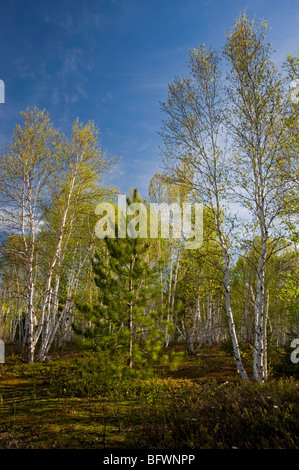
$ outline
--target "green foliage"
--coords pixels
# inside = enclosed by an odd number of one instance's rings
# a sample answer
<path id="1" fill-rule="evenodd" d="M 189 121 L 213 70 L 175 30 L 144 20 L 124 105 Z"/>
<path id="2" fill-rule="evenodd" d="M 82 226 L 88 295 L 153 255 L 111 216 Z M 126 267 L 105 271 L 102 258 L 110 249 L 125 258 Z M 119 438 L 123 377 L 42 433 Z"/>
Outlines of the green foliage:
<path id="1" fill-rule="evenodd" d="M 111 360 L 111 366 L 116 364 L 120 367 L 128 367 L 147 368 L 158 361 L 162 353 L 163 331 L 158 325 L 159 320 L 156 312 L 151 306 L 159 293 L 158 274 L 158 268 L 157 263 L 149 264 L 148 252 L 150 245 L 147 241 L 139 237 L 135 238 L 127 236 L 126 238 L 104 238 L 105 248 L 103 253 L 95 252 L 92 261 L 95 283 L 98 290 L 98 298 L 93 304 L 78 304 L 79 309 L 91 326 L 84 329 L 85 347 L 89 344 L 95 350 L 102 351 Z M 135 189 L 132 198 L 128 198 L 128 205 L 142 200 Z M 118 224 L 115 231 L 118 233 Z"/>
<path id="2" fill-rule="evenodd" d="M 60 365 L 52 370 L 50 382 L 50 390 L 53 395 L 59 397 L 93 397 L 120 398 L 124 399 L 135 381 L 142 381 L 144 375 L 143 371 L 133 370 L 124 367 L 116 362 L 110 361 L 108 355 L 103 353 L 98 354 L 88 353 L 86 357 L 76 360 L 71 364 L 66 364 L 64 367 Z M 146 375 L 148 379 L 148 371 Z"/>
<path id="3" fill-rule="evenodd" d="M 245 382 L 234 384 L 224 384 L 219 386 L 215 383 L 210 383 L 204 386 L 192 386 L 187 383 L 178 383 L 177 387 L 172 386 L 172 392 L 163 392 L 163 401 L 145 409 L 143 413 L 143 420 L 141 438 L 146 448 L 175 449 L 229 449 L 233 448 L 248 449 L 256 449 L 271 448 L 275 449 L 298 448 L 298 423 L 297 416 L 299 411 L 298 390 L 298 384 L 293 379 L 275 381 L 262 385 Z"/>
<path id="4" fill-rule="evenodd" d="M 273 367 L 273 372 L 279 376 L 288 377 L 292 377 L 298 380 L 299 378 L 299 364 L 291 362 L 291 355 L 294 350 L 295 349 L 290 347 L 291 339 L 288 344 L 281 348 L 279 358 L 275 363 Z"/>
<path id="5" fill-rule="evenodd" d="M 220 346 L 223 351 L 231 355 L 233 355 L 234 352 L 233 348 L 233 344 L 231 340 L 229 339 L 222 341 Z"/>
<path id="6" fill-rule="evenodd" d="M 202 357 L 194 358 L 185 357 L 176 371 L 172 371 L 168 363 L 161 369 L 160 365 L 152 375 L 142 369 L 107 367 L 107 357 L 102 353 L 82 353 L 77 348 L 66 352 L 69 357 L 59 357 L 51 362 L 27 364 L 21 363 L 17 355 L 9 354 L 7 363 L 1 371 L 0 397 L 1 415 L 1 448 L 52 448 L 56 447 L 69 448 L 152 448 L 193 449 L 197 448 L 226 449 L 234 447 L 253 449 L 264 448 L 298 448 L 298 380 L 291 378 L 272 379 L 263 384 L 258 384 L 234 379 L 233 358 L 214 347 L 206 347 L 202 353 Z M 204 376 L 189 374 L 200 364 L 204 367 Z M 273 357 L 274 363 L 278 361 L 281 353 L 277 350 L 277 358 Z M 176 347 L 173 351 L 181 351 Z"/>
<path id="7" fill-rule="evenodd" d="M 285 82 L 271 60 L 272 48 L 266 41 L 268 26 L 264 20 L 258 25 L 244 14 L 240 15 L 228 36 L 223 54 L 230 64 L 226 70 L 229 83 L 227 97 L 224 93 L 221 55 L 204 45 L 189 51 L 189 77 L 176 78 L 169 86 L 168 99 L 161 105 L 166 117 L 161 134 L 165 142 L 165 173 L 156 173 L 149 184 L 149 199 L 156 202 L 204 202 L 204 242 L 199 250 L 183 250 L 180 240 L 134 238 L 94 240 L 95 215 L 94 206 L 100 200 L 111 201 L 117 191 L 102 185 L 100 178 L 114 166 L 115 158 L 108 160 L 100 147 L 98 130 L 92 122 L 83 125 L 77 118 L 69 138 L 53 127 L 47 112 L 33 108 L 21 113 L 22 125 L 17 125 L 11 142 L 3 151 L 0 161 L 0 200 L 11 225 L 8 235 L 1 242 L 1 297 L 0 330 L 13 341 L 18 335 L 20 344 L 26 339 L 33 349 L 38 345 L 43 353 L 37 360 L 43 360 L 51 345 L 64 343 L 72 321 L 76 333 L 82 337 L 82 347 L 99 355 L 98 366 L 81 364 L 81 380 L 76 383 L 71 370 L 67 372 L 70 382 L 66 389 L 77 389 L 78 394 L 96 394 L 107 368 L 107 384 L 110 372 L 120 382 L 127 376 L 150 369 L 157 364 L 173 361 L 172 369 L 181 358 L 165 354 L 168 343 L 177 338 L 184 341 L 187 351 L 196 355 L 206 335 L 207 341 L 221 343 L 221 350 L 232 353 L 232 341 L 222 342 L 230 330 L 224 325 L 224 312 L 232 310 L 236 331 L 241 344 L 255 344 L 257 293 L 264 291 L 266 297 L 259 301 L 260 310 L 269 305 L 268 346 L 282 345 L 298 332 L 298 197 L 298 104 L 291 103 L 285 85 L 298 76 L 299 56 L 288 55 L 284 64 Z M 228 213 L 227 206 L 238 201 L 251 211 L 253 220 L 245 239 Z M 134 189 L 127 203 L 145 202 Z M 258 290 L 257 283 L 261 273 L 265 273 L 265 283 Z M 252 352 L 249 345 L 240 354 L 247 360 Z M 241 256 L 233 250 L 233 233 Z M 292 366 L 286 362 L 282 367 L 292 375 Z M 261 255 L 263 236 L 265 249 L 263 262 Z M 226 148 L 226 140 L 232 141 L 232 148 Z M 92 261 L 87 262 L 97 245 Z M 127 216 L 126 226 L 133 221 Z M 264 210 L 263 217 L 257 207 Z M 120 228 L 116 224 L 116 236 Z"/>

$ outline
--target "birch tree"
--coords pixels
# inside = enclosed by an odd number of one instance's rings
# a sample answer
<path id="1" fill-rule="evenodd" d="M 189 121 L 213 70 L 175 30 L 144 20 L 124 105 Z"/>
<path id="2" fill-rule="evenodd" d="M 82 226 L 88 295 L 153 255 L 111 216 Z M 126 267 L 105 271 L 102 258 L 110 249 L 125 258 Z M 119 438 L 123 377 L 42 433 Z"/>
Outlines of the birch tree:
<path id="1" fill-rule="evenodd" d="M 164 264 L 164 269 L 167 273 L 165 277 L 162 272 L 162 265 L 161 263 L 160 268 L 161 303 L 163 307 L 165 302 L 166 318 L 166 328 L 164 345 L 167 349 L 171 338 L 169 327 L 173 320 L 175 296 L 182 253 L 182 243 L 180 239 L 175 239 L 171 237 L 171 232 L 169 239 L 161 239 L 161 230 L 158 229 L 158 259 L 162 262 L 162 251 L 166 253 L 167 261 L 167 265 L 166 271 Z M 149 190 L 150 201 L 159 205 L 164 203 L 168 204 L 185 202 L 186 198 L 186 191 L 182 188 L 171 184 L 165 179 L 161 173 L 157 173 L 150 179 Z M 165 297 L 163 294 L 163 287 L 165 283 L 167 291 Z M 166 276 L 168 279 L 163 282 L 163 280 Z M 171 219 L 171 214 L 168 215 Z"/>
<path id="2" fill-rule="evenodd" d="M 215 224 L 218 242 L 222 250 L 223 264 L 223 285 L 229 330 L 233 346 L 237 369 L 244 380 L 248 378 L 242 362 L 231 305 L 230 278 L 230 270 L 231 260 L 227 220 L 225 219 L 224 202 L 227 192 L 227 173 L 224 138 L 221 134 L 221 127 L 224 120 L 224 108 L 222 100 L 220 58 L 214 50 L 208 49 L 204 44 L 197 49 L 191 50 L 189 54 L 189 77 L 175 80 L 169 87 L 168 100 L 161 105 L 166 117 L 161 133 L 165 146 L 164 154 L 165 158 L 165 169 L 172 183 L 184 186 L 196 192 L 198 201 L 202 202 L 210 210 Z"/>
<path id="3" fill-rule="evenodd" d="M 51 342 L 52 342 L 64 312 L 57 318 L 58 306 L 58 294 L 61 277 L 60 273 L 63 261 L 69 247 L 69 242 L 76 227 L 76 220 L 80 215 L 80 210 L 84 209 L 82 204 L 89 199 L 95 201 L 95 193 L 98 197 L 104 194 L 98 183 L 99 178 L 112 166 L 113 160 L 108 161 L 102 153 L 99 145 L 97 131 L 92 123 L 83 126 L 78 120 L 74 124 L 71 138 L 64 138 L 63 143 L 59 179 L 51 188 L 51 202 L 56 213 L 56 223 L 50 225 L 53 239 L 53 250 L 47 271 L 39 323 L 37 327 L 34 342 L 35 347 L 42 332 L 45 320 L 50 315 L 46 313 L 49 306 L 53 305 L 52 316 L 57 319 L 46 323 L 47 327 L 52 326 L 43 336 L 38 359 L 43 360 Z M 70 295 L 74 287 L 74 282 L 70 282 L 68 287 Z M 89 247 L 85 256 L 85 262 L 88 256 Z"/>
<path id="4" fill-rule="evenodd" d="M 185 342 L 188 353 L 195 356 L 204 342 L 217 342 L 219 335 L 216 333 L 220 331 L 226 335 L 226 329 L 223 325 L 221 315 L 219 315 L 219 307 L 222 303 L 221 286 L 223 280 L 221 274 L 222 255 L 219 244 L 215 243 L 215 226 L 210 211 L 205 210 L 203 214 L 203 223 L 205 230 L 205 236 L 201 248 L 197 250 L 184 250 L 182 255 L 181 266 L 178 279 L 178 284 L 175 302 L 177 306 L 175 318 L 175 325 Z"/>
<path id="5" fill-rule="evenodd" d="M 102 178 L 111 168 L 115 162 L 115 158 L 107 159 L 101 151 L 97 128 L 93 123 L 81 124 L 78 120 L 74 123 L 71 137 L 67 138 L 53 128 L 48 113 L 34 108 L 20 114 L 23 119 L 23 126 L 17 125 L 10 145 L 4 150 L 1 160 L 0 193 L 2 205 L 1 210 L 6 230 L 18 234 L 21 242 L 12 252 L 22 261 L 26 274 L 26 332 L 25 337 L 28 350 L 28 362 L 32 362 L 37 344 L 41 339 L 38 360 L 43 360 L 52 342 L 65 313 L 58 315 L 61 276 L 64 260 L 72 238 L 78 226 L 78 219 L 83 220 L 79 210 L 91 210 L 92 205 L 100 197 L 106 197 L 112 191 L 104 187 Z M 76 277 L 69 276 L 68 295 L 73 295 L 76 284 Z M 79 264 L 79 272 L 88 256 L 88 246 L 86 253 L 82 255 Z M 84 217 L 87 224 L 89 218 Z"/>
<path id="6" fill-rule="evenodd" d="M 272 47 L 266 42 L 267 24 L 264 20 L 258 26 L 243 13 L 236 22 L 234 27 L 228 35 L 224 53 L 230 67 L 228 75 L 229 84 L 228 91 L 231 107 L 231 112 L 228 124 L 234 144 L 235 154 L 232 161 L 234 172 L 233 192 L 235 200 L 244 206 L 252 217 L 251 231 L 257 227 L 260 240 L 256 273 L 256 281 L 254 301 L 255 313 L 255 337 L 253 367 L 253 379 L 260 383 L 267 377 L 264 358 L 266 351 L 265 323 L 266 319 L 265 276 L 266 264 L 274 246 L 269 244 L 270 233 L 275 232 L 273 244 L 279 239 L 278 221 L 284 211 L 284 199 L 285 183 L 280 170 L 283 159 L 283 150 L 286 144 L 285 135 L 283 81 L 271 59 Z"/>
<path id="7" fill-rule="evenodd" d="M 27 326 L 28 330 L 28 362 L 33 361 L 34 343 L 34 330 L 36 322 L 36 313 L 34 304 L 35 294 L 35 285 L 34 272 L 36 260 L 36 242 L 37 234 L 42 222 L 42 206 L 47 194 L 49 183 L 57 170 L 56 161 L 59 150 L 59 137 L 50 122 L 49 114 L 44 111 L 40 111 L 35 108 L 20 113 L 23 123 L 23 128 L 20 124 L 16 126 L 11 144 L 4 149 L 0 162 L 0 184 L 1 210 L 3 215 L 5 230 L 19 234 L 22 240 L 22 246 L 13 253 L 21 259 L 26 271 Z"/>

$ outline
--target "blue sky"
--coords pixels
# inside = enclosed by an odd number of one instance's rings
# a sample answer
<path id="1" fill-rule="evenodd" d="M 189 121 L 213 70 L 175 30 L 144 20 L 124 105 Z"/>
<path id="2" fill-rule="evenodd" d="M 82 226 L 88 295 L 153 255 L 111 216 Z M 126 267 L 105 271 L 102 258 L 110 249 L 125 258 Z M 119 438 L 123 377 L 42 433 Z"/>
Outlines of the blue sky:
<path id="1" fill-rule="evenodd" d="M 107 154 L 122 157 L 121 162 L 110 180 L 119 187 L 122 194 L 126 194 L 130 187 L 136 186 L 143 196 L 147 196 L 148 182 L 160 165 L 159 147 L 161 142 L 158 132 L 163 118 L 159 103 L 167 98 L 167 86 L 174 78 L 186 72 L 188 50 L 203 42 L 216 48 L 221 48 L 225 41 L 225 33 L 230 30 L 239 14 L 246 6 L 249 17 L 266 18 L 272 28 L 268 38 L 276 50 L 274 61 L 280 66 L 285 55 L 291 52 L 296 53 L 299 48 L 299 2 L 295 0 L 251 0 L 246 1 L 230 0 L 13 0 L 0 0 L 0 77 L 5 83 L 5 103 L 0 105 L 0 147 L 7 141 L 18 119 L 18 112 L 29 106 L 36 106 L 49 111 L 53 124 L 68 134 L 72 124 L 78 116 L 82 122 L 93 120 L 100 129 L 102 148 Z"/>

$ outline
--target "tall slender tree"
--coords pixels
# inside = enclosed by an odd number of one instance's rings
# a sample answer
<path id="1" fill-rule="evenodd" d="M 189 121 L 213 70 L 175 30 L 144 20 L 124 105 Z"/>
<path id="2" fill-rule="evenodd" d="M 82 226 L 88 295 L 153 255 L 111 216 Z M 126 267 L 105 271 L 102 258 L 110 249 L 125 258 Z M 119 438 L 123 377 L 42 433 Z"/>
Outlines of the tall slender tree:
<path id="1" fill-rule="evenodd" d="M 42 222 L 42 207 L 49 189 L 49 185 L 57 171 L 57 164 L 60 146 L 60 137 L 51 124 L 48 113 L 35 109 L 28 109 L 20 114 L 23 121 L 23 128 L 19 123 L 15 129 L 12 143 L 4 149 L 0 163 L 0 195 L 5 223 L 5 228 L 19 234 L 22 239 L 22 246 L 15 253 L 22 261 L 26 271 L 26 286 L 28 342 L 28 361 L 33 362 L 35 342 L 34 336 L 36 323 L 35 294 L 35 286 L 36 242 L 38 231 Z"/>
<path id="2" fill-rule="evenodd" d="M 91 334 L 92 340 L 99 348 L 109 352 L 113 356 L 117 355 L 119 359 L 123 361 L 124 365 L 132 369 L 134 365 L 139 366 L 148 362 L 157 356 L 158 352 L 162 345 L 163 333 L 157 328 L 156 313 L 151 307 L 160 290 L 158 281 L 159 273 L 158 265 L 150 265 L 148 257 L 149 242 L 139 236 L 133 238 L 127 233 L 124 238 L 119 238 L 119 227 L 116 223 L 116 238 L 104 237 L 106 256 L 97 252 L 93 256 L 92 264 L 95 276 L 95 283 L 99 290 L 98 301 L 91 305 L 86 304 L 80 306 L 81 311 L 85 313 L 86 317 L 92 319 L 93 330 Z M 141 199 L 135 188 L 131 197 L 127 198 L 127 205 L 141 203 Z M 126 225 L 133 222 L 127 215 Z M 90 334 L 90 330 L 85 333 Z"/>
<path id="3" fill-rule="evenodd" d="M 266 353 L 265 319 L 265 274 L 267 261 L 281 237 L 276 223 L 284 212 L 284 194 L 286 187 L 281 171 L 286 143 L 285 121 L 284 119 L 285 105 L 282 79 L 271 58 L 272 47 L 266 40 L 268 24 L 263 20 L 259 26 L 243 13 L 237 20 L 232 30 L 228 35 L 224 53 L 229 65 L 228 79 L 229 81 L 228 92 L 231 108 L 230 118 L 227 122 L 233 141 L 234 154 L 231 163 L 234 173 L 232 189 L 235 201 L 240 203 L 248 210 L 252 217 L 251 232 L 257 226 L 260 240 L 258 258 L 256 269 L 255 306 L 255 337 L 253 371 L 254 380 L 261 383 L 266 377 L 264 357 Z M 272 232 L 275 227 L 275 236 Z"/>
<path id="4" fill-rule="evenodd" d="M 216 51 L 208 48 L 204 44 L 195 49 L 191 50 L 189 54 L 189 76 L 181 79 L 177 78 L 169 87 L 168 100 L 161 105 L 166 117 L 164 121 L 161 134 L 165 144 L 164 156 L 165 170 L 171 183 L 186 187 L 195 194 L 198 201 L 203 203 L 210 212 L 215 224 L 217 239 L 222 251 L 223 263 L 223 286 L 230 336 L 232 341 L 237 368 L 243 379 L 248 378 L 242 362 L 231 304 L 230 280 L 231 258 L 229 235 L 230 228 L 229 219 L 226 215 L 225 206 L 225 199 L 227 195 L 227 167 L 225 137 L 223 133 L 223 127 L 225 112 L 223 101 L 223 96 L 220 59 Z"/>
<path id="5" fill-rule="evenodd" d="M 73 126 L 72 136 L 68 138 L 53 128 L 48 112 L 29 108 L 21 114 L 23 125 L 17 124 L 12 141 L 3 151 L 0 161 L 0 192 L 1 210 L 4 221 L 4 230 L 18 235 L 21 242 L 14 246 L 9 244 L 5 247 L 22 261 L 26 275 L 26 338 L 28 353 L 28 362 L 33 362 L 37 343 L 41 338 L 41 346 L 38 359 L 43 360 L 49 345 L 49 338 L 53 336 L 57 323 L 53 320 L 58 311 L 60 275 L 64 258 L 68 248 L 68 243 L 74 231 L 76 218 L 83 202 L 92 201 L 97 189 L 99 193 L 101 175 L 109 170 L 115 159 L 106 159 L 99 146 L 98 132 L 93 123 L 83 125 L 77 120 Z M 41 261 L 43 246 L 42 239 L 47 227 L 51 233 L 51 239 L 45 256 Z M 45 267 L 44 272 L 40 270 L 40 263 Z M 52 324 L 54 330 L 48 330 Z M 36 281 L 40 282 L 37 290 Z"/>

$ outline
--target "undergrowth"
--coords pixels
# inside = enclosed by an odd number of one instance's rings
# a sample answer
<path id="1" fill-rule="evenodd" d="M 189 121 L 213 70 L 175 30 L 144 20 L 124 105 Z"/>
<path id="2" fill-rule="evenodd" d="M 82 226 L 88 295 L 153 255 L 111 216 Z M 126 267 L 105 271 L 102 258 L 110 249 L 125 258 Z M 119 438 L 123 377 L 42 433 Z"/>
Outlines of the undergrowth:
<path id="1" fill-rule="evenodd" d="M 287 359 L 284 351 L 270 359 L 273 363 L 270 379 L 264 384 L 242 381 L 235 372 L 234 363 L 229 351 L 225 352 L 224 348 L 208 347 L 203 349 L 198 357 L 185 357 L 175 370 L 165 365 L 154 369 L 129 370 L 116 363 L 112 366 L 97 354 L 81 353 L 59 358 L 47 363 L 25 364 L 12 355 L 0 374 L 0 448 L 102 448 L 174 448 L 207 449 L 248 448 L 299 448 L 299 394 L 298 381 L 292 367 L 283 369 L 283 364 Z"/>
<path id="2" fill-rule="evenodd" d="M 144 408 L 142 415 L 142 424 L 138 443 L 147 448 L 164 448 L 225 449 L 236 448 L 255 449 L 269 448 L 273 449 L 299 448 L 299 393 L 298 382 L 292 378 L 273 380 L 265 384 L 259 384 L 248 382 L 242 382 L 238 384 L 226 383 L 219 385 L 215 381 L 208 384 L 187 386 L 183 384 L 174 390 L 167 391 L 170 400 L 157 402 L 153 406 Z"/>

